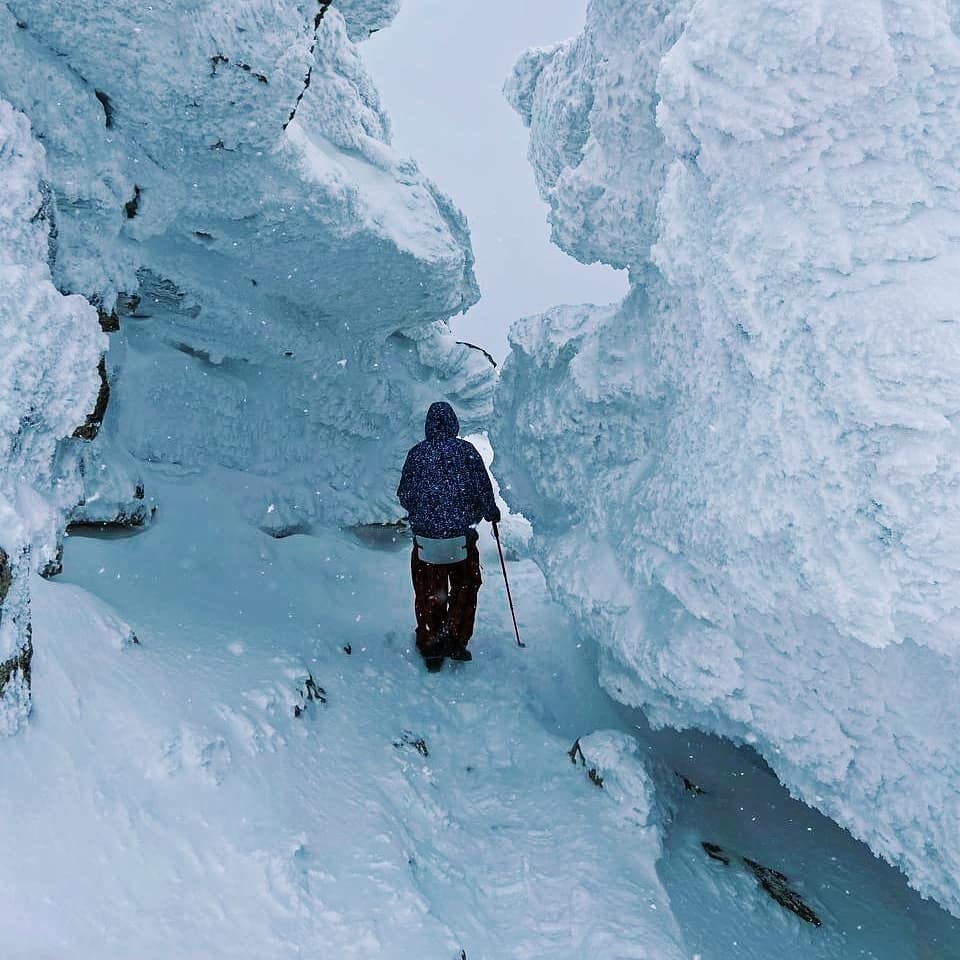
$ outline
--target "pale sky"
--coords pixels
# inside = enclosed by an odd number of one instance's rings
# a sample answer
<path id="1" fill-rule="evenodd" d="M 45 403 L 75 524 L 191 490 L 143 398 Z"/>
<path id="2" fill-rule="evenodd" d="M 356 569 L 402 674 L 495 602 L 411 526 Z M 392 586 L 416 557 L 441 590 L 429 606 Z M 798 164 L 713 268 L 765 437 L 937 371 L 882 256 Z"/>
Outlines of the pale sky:
<path id="1" fill-rule="evenodd" d="M 529 46 L 552 43 L 581 32 L 588 0 L 406 0 L 395 22 L 363 43 L 362 52 L 392 121 L 395 146 L 416 158 L 422 170 L 464 211 L 470 224 L 483 300 L 465 316 L 453 320 L 456 334 L 487 349 L 500 361 L 507 351 L 507 329 L 515 320 L 561 303 L 606 302 L 623 297 L 627 286 L 626 276 L 602 265 L 583 266 L 550 244 L 546 205 L 540 200 L 527 158 L 528 130 L 502 97 L 502 86 L 519 54 Z"/>

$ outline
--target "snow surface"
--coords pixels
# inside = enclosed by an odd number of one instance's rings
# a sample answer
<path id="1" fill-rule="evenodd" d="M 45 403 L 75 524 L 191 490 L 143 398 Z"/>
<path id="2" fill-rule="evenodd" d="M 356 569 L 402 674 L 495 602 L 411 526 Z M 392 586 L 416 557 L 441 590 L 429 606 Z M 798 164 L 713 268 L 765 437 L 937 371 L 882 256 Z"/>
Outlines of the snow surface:
<path id="1" fill-rule="evenodd" d="M 467 960 L 674 960 L 765 960 L 778 955 L 804 960 L 943 960 L 956 955 L 960 924 L 907 888 L 903 878 L 829 821 L 790 797 L 757 758 L 705 737 L 650 731 L 640 716 L 619 710 L 596 686 L 596 648 L 579 640 L 530 560 L 508 562 L 526 649 L 515 647 L 494 544 L 486 534 L 481 542 L 484 576 L 472 662 L 427 675 L 415 650 L 407 539 L 391 530 L 368 528 L 273 539 L 241 519 L 242 476 L 191 474 L 162 463 L 144 467 L 144 480 L 164 505 L 155 522 L 133 537 L 68 536 L 61 578 L 34 581 L 34 715 L 22 735 L 0 741 L 4 778 L 0 812 L 8 825 L 0 867 L 0 953 L 15 960 L 68 956 L 83 960 L 198 958 L 372 958 Z M 737 862 L 727 868 L 704 855 L 703 839 L 785 872 L 824 921 L 815 929 L 775 904 Z M 568 752 L 578 736 L 588 765 L 572 764 Z M 677 773 L 689 777 L 704 793 L 685 792 Z M 307 699 L 310 676 L 327 701 Z"/>
<path id="2" fill-rule="evenodd" d="M 904 878 L 823 817 L 790 797 L 759 759 L 705 737 L 650 731 L 640 715 L 620 711 L 596 684 L 596 647 L 579 640 L 530 560 L 508 562 L 526 649 L 516 648 L 493 542 L 481 539 L 484 574 L 473 662 L 427 675 L 414 646 L 407 538 L 388 529 L 367 527 L 273 539 L 241 518 L 242 483 L 161 464 L 144 467 L 144 480 L 164 505 L 155 522 L 134 536 L 68 536 L 61 578 L 34 581 L 34 714 L 22 735 L 0 741 L 4 778 L 0 811 L 9 825 L 0 866 L 0 954 L 18 960 L 68 956 L 84 960 L 258 957 L 457 960 L 580 960 L 591 955 L 619 960 L 765 960 L 778 955 L 804 960 L 938 960 L 956 955 L 960 924 L 907 888 Z M 704 855 L 704 839 L 783 871 L 824 921 L 815 929 L 774 903 L 737 861 L 727 868 Z M 568 752 L 579 737 L 586 764 L 572 764 Z M 684 791 L 677 772 L 691 779 L 704 793 Z M 327 702 L 307 698 L 308 676 Z"/>
<path id="3" fill-rule="evenodd" d="M 511 502 L 534 522 L 535 549 L 554 593 L 603 648 L 602 683 L 618 699 L 643 706 L 654 723 L 698 727 L 754 744 L 785 783 L 904 870 L 916 887 L 960 914 L 960 793 L 957 628 L 960 607 L 957 412 L 960 407 L 960 342 L 957 331 L 959 46 L 955 3 L 867 1 L 829 5 L 760 0 L 739 3 L 593 0 L 582 37 L 523 56 L 506 90 L 531 130 L 530 153 L 558 242 L 576 258 L 630 267 L 633 288 L 622 305 L 560 308 L 516 326 L 491 436 Z"/>
<path id="4" fill-rule="evenodd" d="M 187 477 L 149 467 L 145 476 L 165 507 L 145 533 L 120 539 L 68 537 L 63 578 L 34 583 L 37 645 L 33 718 L 24 735 L 2 742 L 4 821 L 13 824 L 0 865 L 0 949 L 5 957 L 145 958 L 194 957 L 456 958 L 462 948 L 470 959 L 615 957 L 654 960 L 685 957 L 656 868 L 661 836 L 651 783 L 633 739 L 616 730 L 594 735 L 584 749 L 607 778 L 601 791 L 566 756 L 575 736 L 617 719 L 596 695 L 594 653 L 570 643 L 558 661 L 549 637 L 566 629 L 559 611 L 546 608 L 542 580 L 530 561 L 513 566 L 514 584 L 528 603 L 522 622 L 530 647 L 516 649 L 490 538 L 484 540 L 485 583 L 473 664 L 428 675 L 415 649 L 407 538 L 331 532 L 275 540 L 240 520 L 234 488 L 204 474 Z M 568 704 L 561 721 L 541 714 L 543 704 Z M 321 687 L 327 703 L 306 698 L 308 675 Z"/>

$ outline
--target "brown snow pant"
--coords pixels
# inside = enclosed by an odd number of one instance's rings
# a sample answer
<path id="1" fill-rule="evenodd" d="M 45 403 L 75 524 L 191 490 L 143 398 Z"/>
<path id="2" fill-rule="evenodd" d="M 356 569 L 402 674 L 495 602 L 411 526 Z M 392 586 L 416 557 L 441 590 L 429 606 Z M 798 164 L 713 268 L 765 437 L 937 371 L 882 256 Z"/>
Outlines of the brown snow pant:
<path id="1" fill-rule="evenodd" d="M 442 565 L 424 563 L 419 559 L 416 545 L 411 556 L 411 572 L 415 596 L 416 634 L 418 650 L 426 656 L 441 655 L 445 649 L 466 647 L 473 633 L 478 593 L 482 580 L 478 547 L 476 541 L 467 543 L 467 559 L 458 563 Z"/>

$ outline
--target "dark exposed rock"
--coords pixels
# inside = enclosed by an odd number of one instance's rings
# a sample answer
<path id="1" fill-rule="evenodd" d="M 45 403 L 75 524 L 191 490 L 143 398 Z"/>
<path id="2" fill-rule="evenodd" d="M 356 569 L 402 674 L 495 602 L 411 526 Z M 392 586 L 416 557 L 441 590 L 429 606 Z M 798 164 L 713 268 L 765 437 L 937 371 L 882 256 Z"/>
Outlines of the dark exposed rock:
<path id="1" fill-rule="evenodd" d="M 80 504 L 73 514 L 78 518 L 69 522 L 66 529 L 69 535 L 113 537 L 124 531 L 131 533 L 141 530 L 156 513 L 156 507 L 153 503 L 148 505 L 145 499 L 145 491 L 142 484 L 138 484 L 133 492 L 131 501 L 124 505 L 118 505 L 116 513 L 107 519 L 84 519 L 82 511 L 84 505 Z"/>
<path id="2" fill-rule="evenodd" d="M 12 572 L 8 554 L 0 547 L 0 610 L 2 610 L 2 605 L 8 594 L 12 581 Z"/>
<path id="3" fill-rule="evenodd" d="M 103 109 L 105 120 L 105 125 L 107 129 L 112 129 L 114 116 L 112 104 L 109 96 L 97 88 L 94 92 L 97 99 L 100 102 Z"/>
<path id="4" fill-rule="evenodd" d="M 268 527 L 261 527 L 262 532 L 266 533 L 274 539 L 284 539 L 291 536 L 308 534 L 310 530 L 308 525 L 296 523 L 274 528 Z"/>
<path id="5" fill-rule="evenodd" d="M 429 756 L 429 750 L 424 738 L 417 736 L 409 730 L 405 730 L 399 739 L 393 741 L 393 745 L 398 748 L 405 746 L 411 746 L 423 757 Z"/>
<path id="6" fill-rule="evenodd" d="M 719 845 L 706 841 L 702 841 L 701 846 L 710 858 L 729 866 L 731 861 L 729 855 Z"/>
<path id="7" fill-rule="evenodd" d="M 579 758 L 581 766 L 587 770 L 587 776 L 594 785 L 602 789 L 603 787 L 603 778 L 599 775 L 598 770 L 594 767 L 587 768 L 587 761 L 580 744 L 580 738 L 578 738 L 568 752 L 571 761 L 575 766 Z"/>
<path id="8" fill-rule="evenodd" d="M 314 38 L 309 50 L 310 65 L 304 79 L 304 84 L 292 108 L 287 120 L 283 125 L 284 131 L 294 118 L 298 108 L 311 82 L 312 74 L 312 63 L 317 41 L 317 35 L 325 15 L 333 0 L 319 0 L 320 8 L 314 18 Z"/>
<path id="9" fill-rule="evenodd" d="M 135 184 L 134 187 L 134 193 L 132 199 L 126 202 L 124 206 L 125 215 L 127 219 L 132 219 L 136 217 L 139 211 L 140 202 L 142 193 L 141 188 Z"/>
<path id="10" fill-rule="evenodd" d="M 140 304 L 141 297 L 137 294 L 130 294 L 121 292 L 117 294 L 116 311 L 127 315 L 131 315 L 135 314 Z"/>
<path id="11" fill-rule="evenodd" d="M 111 333 L 118 332 L 120 328 L 120 315 L 133 315 L 140 302 L 140 297 L 136 294 L 121 293 L 117 293 L 113 308 L 108 311 L 102 301 L 97 298 L 90 299 L 92 304 L 97 310 L 99 323 L 103 333 Z M 139 197 L 139 191 L 137 187 L 137 197 Z M 128 211 L 128 216 L 132 215 Z"/>
<path id="12" fill-rule="evenodd" d="M 300 697 L 300 703 L 294 706 L 294 716 L 298 718 L 306 711 L 308 705 L 313 702 L 317 702 L 323 704 L 327 704 L 327 695 L 325 689 L 318 685 L 309 671 L 302 689 L 298 689 L 298 693 Z"/>
<path id="13" fill-rule="evenodd" d="M 27 622 L 23 629 L 24 643 L 16 654 L 0 664 L 0 697 L 3 697 L 10 683 L 18 678 L 22 679 L 24 686 L 29 689 L 31 678 L 31 665 L 33 653 L 31 624 Z M 4 608 L 13 584 L 13 567 L 8 553 L 0 547 L 0 621 L 11 614 Z M 15 624 L 18 616 L 14 613 L 13 617 Z"/>
<path id="14" fill-rule="evenodd" d="M 261 83 L 266 84 L 270 83 L 267 77 L 263 72 L 254 71 L 250 64 L 242 61 L 236 61 L 234 66 L 256 78 Z M 212 69 L 211 76 L 218 76 L 217 68 L 221 65 L 227 65 L 231 63 L 230 58 L 224 54 L 218 53 L 209 58 L 210 60 Z"/>
<path id="15" fill-rule="evenodd" d="M 110 389 L 107 375 L 105 358 L 101 357 L 98 366 L 98 372 L 100 376 L 101 384 L 94 411 L 86 417 L 86 422 L 75 430 L 73 437 L 84 440 L 93 440 L 97 435 L 102 424 L 109 401 Z"/>
<path id="16" fill-rule="evenodd" d="M 148 515 L 139 513 L 129 514 L 124 510 L 120 510 L 115 517 L 108 520 L 79 520 L 69 523 L 66 529 L 69 536 L 81 536 L 97 538 L 115 539 L 117 534 L 126 531 L 130 533 L 136 532 L 145 527 Z"/>
<path id="17" fill-rule="evenodd" d="M 41 205 L 30 221 L 36 223 L 45 223 L 47 227 L 47 261 L 52 271 L 55 266 L 58 249 L 59 228 L 57 222 L 57 211 L 55 195 L 52 187 L 47 180 L 41 179 L 38 184 L 41 196 Z"/>
<path id="18" fill-rule="evenodd" d="M 799 893 L 792 888 L 788 878 L 783 874 L 771 868 L 766 867 L 744 856 L 744 863 L 757 879 L 761 887 L 769 896 L 786 909 L 792 912 L 806 922 L 816 926 L 822 926 L 821 921 L 814 911 L 805 903 Z"/>
<path id="19" fill-rule="evenodd" d="M 485 349 L 472 343 L 464 341 L 456 341 L 457 345 L 462 345 L 471 349 L 476 350 L 482 353 L 493 367 L 497 368 L 498 364 L 491 354 Z"/>
<path id="20" fill-rule="evenodd" d="M 58 541 L 54 557 L 46 562 L 40 570 L 40 574 L 45 580 L 57 576 L 63 572 L 63 543 Z"/>
<path id="21" fill-rule="evenodd" d="M 98 318 L 101 329 L 104 333 L 110 333 L 119 331 L 120 327 L 119 317 L 116 310 L 108 312 L 101 306 L 97 306 Z"/>
<path id="22" fill-rule="evenodd" d="M 674 771 L 676 776 L 682 781 L 685 791 L 694 796 L 699 796 L 706 795 L 707 791 L 700 787 L 678 771 Z"/>
<path id="23" fill-rule="evenodd" d="M 806 922 L 818 927 L 823 924 L 817 915 L 796 890 L 791 887 L 789 878 L 782 873 L 746 857 L 736 857 L 715 843 L 702 841 L 701 845 L 708 857 L 729 867 L 735 858 L 740 861 L 757 880 L 760 886 L 774 901 Z"/>
<path id="24" fill-rule="evenodd" d="M 31 683 L 31 667 L 33 652 L 32 641 L 29 636 L 29 625 L 28 628 L 28 638 L 26 644 L 18 654 L 0 664 L 0 697 L 3 697 L 10 682 L 20 677 L 28 690 Z"/>

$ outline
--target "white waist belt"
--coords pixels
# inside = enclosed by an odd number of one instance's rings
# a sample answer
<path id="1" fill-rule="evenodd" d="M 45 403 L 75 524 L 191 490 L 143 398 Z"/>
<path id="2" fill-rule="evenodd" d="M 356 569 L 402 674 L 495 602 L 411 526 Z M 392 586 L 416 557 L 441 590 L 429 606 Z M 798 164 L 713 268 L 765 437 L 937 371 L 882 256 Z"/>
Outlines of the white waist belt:
<path id="1" fill-rule="evenodd" d="M 467 536 L 461 536 L 443 539 L 432 539 L 417 535 L 413 538 L 418 550 L 419 559 L 427 564 L 443 565 L 461 562 L 467 559 Z"/>

